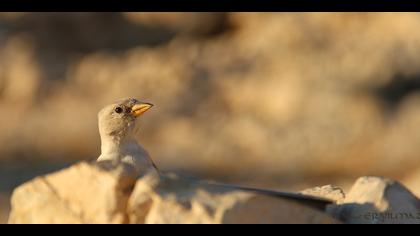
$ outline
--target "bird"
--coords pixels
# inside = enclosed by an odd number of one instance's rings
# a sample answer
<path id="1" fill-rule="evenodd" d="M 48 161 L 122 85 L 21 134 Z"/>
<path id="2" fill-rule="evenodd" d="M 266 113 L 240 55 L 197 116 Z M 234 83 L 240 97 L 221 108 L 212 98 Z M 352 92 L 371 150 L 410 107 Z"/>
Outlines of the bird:
<path id="1" fill-rule="evenodd" d="M 106 106 L 99 111 L 98 116 L 98 123 L 101 142 L 101 153 L 96 162 L 104 165 L 100 167 L 114 167 L 122 164 L 132 168 L 139 174 L 144 173 L 158 175 L 162 177 L 166 176 L 172 178 L 174 175 L 159 170 L 152 160 L 149 154 L 137 141 L 135 137 L 139 131 L 139 118 L 154 105 L 150 103 L 142 102 L 134 98 L 126 98 Z M 222 187 L 230 189 L 235 189 L 250 192 L 254 192 L 297 201 L 317 209 L 324 209 L 327 205 L 332 203 L 331 200 L 322 198 L 295 193 L 265 189 L 256 188 L 231 184 L 220 183 L 215 181 L 202 180 L 192 177 L 177 175 L 183 178 L 199 184 Z"/>
<path id="2" fill-rule="evenodd" d="M 96 159 L 97 163 L 111 163 L 114 165 L 124 164 L 133 168 L 137 172 L 146 172 L 150 170 L 157 170 L 156 166 L 152 160 L 149 154 L 136 140 L 136 136 L 139 131 L 139 118 L 147 111 L 154 106 L 153 104 L 139 101 L 138 99 L 132 98 L 124 98 L 126 99 L 121 99 L 111 104 L 107 105 L 98 112 L 98 125 L 101 142 L 101 155 Z"/>

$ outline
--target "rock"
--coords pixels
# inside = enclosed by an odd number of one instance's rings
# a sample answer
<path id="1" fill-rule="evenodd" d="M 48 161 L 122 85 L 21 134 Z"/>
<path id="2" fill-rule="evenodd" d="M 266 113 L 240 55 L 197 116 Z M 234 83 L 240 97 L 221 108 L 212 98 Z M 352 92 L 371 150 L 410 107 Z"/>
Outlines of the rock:
<path id="1" fill-rule="evenodd" d="M 183 179 L 174 175 L 163 176 L 151 175 L 138 180 L 128 203 L 128 211 L 130 223 L 228 223 L 317 223 L 334 223 L 339 222 L 318 211 L 303 204 L 282 198 L 255 192 L 245 191 L 226 186 L 217 185 Z"/>
<path id="2" fill-rule="evenodd" d="M 130 223 L 221 223 L 225 210 L 233 207 L 239 201 L 249 198 L 249 193 L 222 190 L 217 188 L 210 189 L 205 186 L 181 179 L 174 175 L 162 176 L 154 175 L 150 175 L 138 180 L 129 201 L 127 211 L 128 209 Z"/>
<path id="3" fill-rule="evenodd" d="M 301 191 L 302 194 L 307 195 L 313 196 L 326 198 L 338 203 L 343 201 L 345 197 L 345 195 L 344 191 L 340 188 L 335 186 L 329 185 L 324 185 L 326 186 L 312 188 Z"/>
<path id="4" fill-rule="evenodd" d="M 253 224 L 257 223 L 266 224 L 268 223 L 273 224 L 336 224 L 341 222 L 328 216 L 322 212 L 307 207 L 296 202 L 262 194 L 263 195 L 254 195 L 244 201 L 240 202 L 231 209 L 226 212 L 224 217 L 221 223 L 228 224 Z"/>
<path id="5" fill-rule="evenodd" d="M 8 223 L 123 223 L 127 222 L 125 215 L 125 206 L 130 192 L 136 180 L 125 173 L 130 173 L 120 168 L 106 171 L 96 166 L 84 162 L 61 171 L 37 178 L 20 186 L 14 190 L 11 200 L 12 209 L 9 218 Z"/>
<path id="6" fill-rule="evenodd" d="M 360 177 L 352 187 L 343 202 L 337 205 L 330 205 L 327 210 L 328 213 L 346 223 L 390 224 L 411 223 L 420 223 L 420 200 L 415 196 L 411 192 L 398 182 L 389 179 L 378 177 Z"/>
<path id="7" fill-rule="evenodd" d="M 127 168 L 111 167 L 106 163 L 101 163 L 101 167 L 84 162 L 45 176 L 38 177 L 16 188 L 12 197 L 12 209 L 8 223 L 160 223 L 307 223 L 335 223 L 339 222 L 322 211 L 310 206 L 307 202 L 318 202 L 313 198 L 302 198 L 302 194 L 295 199 L 277 196 L 264 190 L 259 191 L 248 191 L 227 185 L 219 185 L 212 183 L 182 178 L 173 174 L 160 175 L 155 172 L 149 172 L 136 178 Z"/>

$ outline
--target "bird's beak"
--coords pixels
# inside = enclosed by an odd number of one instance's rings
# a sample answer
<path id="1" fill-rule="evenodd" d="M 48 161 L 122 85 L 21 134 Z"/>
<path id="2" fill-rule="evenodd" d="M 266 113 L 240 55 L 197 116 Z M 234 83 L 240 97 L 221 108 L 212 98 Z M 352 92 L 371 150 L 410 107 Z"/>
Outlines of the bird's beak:
<path id="1" fill-rule="evenodd" d="M 137 117 L 141 115 L 148 110 L 153 106 L 153 104 L 147 103 L 138 103 L 140 104 L 135 104 L 131 109 L 131 114 L 135 117 Z"/>

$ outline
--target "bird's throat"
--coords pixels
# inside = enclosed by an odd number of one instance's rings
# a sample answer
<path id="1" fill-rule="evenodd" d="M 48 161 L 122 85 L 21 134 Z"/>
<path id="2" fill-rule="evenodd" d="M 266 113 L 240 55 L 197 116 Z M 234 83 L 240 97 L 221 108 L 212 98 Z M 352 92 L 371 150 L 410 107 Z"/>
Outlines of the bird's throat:
<path id="1" fill-rule="evenodd" d="M 112 137 L 101 138 L 101 155 L 122 155 L 137 149 L 139 146 L 137 142 L 134 138 L 120 139 L 116 139 Z"/>

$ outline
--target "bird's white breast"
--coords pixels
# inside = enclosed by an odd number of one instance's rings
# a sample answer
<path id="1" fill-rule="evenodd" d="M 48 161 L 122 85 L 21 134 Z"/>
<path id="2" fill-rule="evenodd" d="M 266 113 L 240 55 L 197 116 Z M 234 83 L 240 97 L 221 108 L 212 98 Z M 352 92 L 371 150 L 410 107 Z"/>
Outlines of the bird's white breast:
<path id="1" fill-rule="evenodd" d="M 118 149 L 112 150 L 112 149 L 105 153 L 102 153 L 96 161 L 113 161 L 125 163 L 133 166 L 137 169 L 144 169 L 153 168 L 153 164 L 147 151 L 144 149 L 134 141 L 128 142 L 121 145 Z"/>

